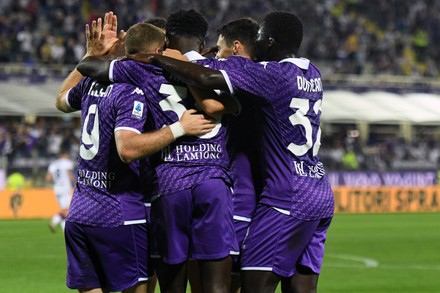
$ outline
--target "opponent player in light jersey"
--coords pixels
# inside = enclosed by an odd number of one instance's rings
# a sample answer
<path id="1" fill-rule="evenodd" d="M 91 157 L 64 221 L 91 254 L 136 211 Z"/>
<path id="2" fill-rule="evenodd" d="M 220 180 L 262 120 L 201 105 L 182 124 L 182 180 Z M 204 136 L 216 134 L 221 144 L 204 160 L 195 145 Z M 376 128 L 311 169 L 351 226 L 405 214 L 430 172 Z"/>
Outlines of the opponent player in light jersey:
<path id="1" fill-rule="evenodd" d="M 205 64 L 220 70 L 214 70 L 201 66 L 157 55 L 149 56 L 131 56 L 137 60 L 157 64 L 181 80 L 191 85 L 224 90 L 228 90 L 238 96 L 250 96 L 258 104 L 263 116 L 264 123 L 261 130 L 263 154 L 264 184 L 260 200 L 249 228 L 248 235 L 243 244 L 242 255 L 243 292 L 274 292 L 278 283 L 282 281 L 283 292 L 315 292 L 323 259 L 325 238 L 334 213 L 334 196 L 318 156 L 321 132 L 320 121 L 323 92 L 320 71 L 308 59 L 296 57 L 302 38 L 302 24 L 296 15 L 286 12 L 273 12 L 266 15 L 259 29 L 256 54 L 257 60 L 266 60 L 266 62 L 255 63 L 248 59 L 234 56 L 224 60 L 209 59 Z"/>
<path id="2" fill-rule="evenodd" d="M 67 286 L 83 292 L 146 292 L 146 282 L 149 276 L 148 259 L 148 239 L 143 189 L 145 174 L 141 172 L 144 160 L 138 160 L 156 152 L 183 135 L 203 135 L 211 130 L 216 124 L 200 115 L 193 115 L 195 111 L 186 111 L 180 120 L 155 132 L 144 133 L 147 119 L 148 108 L 143 91 L 133 85 L 102 83 L 89 79 L 84 79 L 75 69 L 62 84 L 57 99 L 57 107 L 65 113 L 81 109 L 82 119 L 82 131 L 78 163 L 78 178 L 66 224 L 66 246 L 68 261 Z M 165 39 L 162 31 L 148 23 L 130 28 L 125 39 L 126 51 L 131 52 L 161 52 Z M 116 16 L 107 13 L 103 25 L 112 27 L 101 32 L 101 19 L 92 23 L 92 33 L 86 25 L 86 32 L 89 56 L 91 48 L 97 50 L 92 54 L 105 54 L 113 44 L 107 39 L 111 31 L 116 39 Z M 138 28 L 148 35 L 148 38 L 138 39 Z"/>
<path id="3" fill-rule="evenodd" d="M 202 281 L 205 292 L 229 292 L 228 282 L 231 262 L 229 255 L 238 252 L 233 223 L 233 212 L 230 186 L 232 182 L 229 170 L 229 160 L 226 148 L 226 131 L 220 120 L 216 127 L 209 133 L 197 138 L 181 138 L 157 155 L 150 157 L 157 176 L 158 192 L 152 202 L 152 221 L 161 260 L 156 268 L 161 292 L 185 292 L 186 282 L 186 268 L 187 260 L 192 259 L 198 260 L 203 272 Z M 106 78 L 116 82 L 127 82 L 138 85 L 146 95 L 149 109 L 153 117 L 150 126 L 155 129 L 159 129 L 166 125 L 175 123 L 186 109 L 195 109 L 195 101 L 184 84 L 177 83 L 164 76 L 161 69 L 151 65 L 125 60 L 123 61 L 112 61 L 109 74 L 104 74 Z M 90 75 L 98 70 L 94 77 L 103 78 L 102 73 L 93 61 L 88 63 L 86 58 L 77 68 L 83 73 Z"/>
<path id="4" fill-rule="evenodd" d="M 53 233 L 58 225 L 60 225 L 61 229 L 64 230 L 65 222 L 69 207 L 73 189 L 77 180 L 74 175 L 75 164 L 70 158 L 69 151 L 61 151 L 56 159 L 49 164 L 47 173 L 46 174 L 46 181 L 53 184 L 53 188 L 60 210 L 57 214 L 53 215 L 49 224 L 49 228 Z"/>

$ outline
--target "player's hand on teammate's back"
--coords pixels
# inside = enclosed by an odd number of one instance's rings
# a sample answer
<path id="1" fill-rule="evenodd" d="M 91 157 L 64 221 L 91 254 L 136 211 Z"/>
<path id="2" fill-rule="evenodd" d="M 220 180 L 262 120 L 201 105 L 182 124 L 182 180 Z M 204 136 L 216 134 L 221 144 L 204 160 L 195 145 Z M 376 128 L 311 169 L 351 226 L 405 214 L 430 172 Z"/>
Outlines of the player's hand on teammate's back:
<path id="1" fill-rule="evenodd" d="M 164 50 L 162 54 L 165 56 L 176 59 L 183 61 L 189 62 L 189 59 L 185 56 L 178 50 L 174 49 L 172 49 L 166 48 L 168 49 Z"/>
<path id="2" fill-rule="evenodd" d="M 215 127 L 216 123 L 215 119 L 209 118 L 203 114 L 195 114 L 198 112 L 194 109 L 190 109 L 185 111 L 179 121 L 184 130 L 186 135 L 202 135 L 207 133 L 211 131 Z"/>

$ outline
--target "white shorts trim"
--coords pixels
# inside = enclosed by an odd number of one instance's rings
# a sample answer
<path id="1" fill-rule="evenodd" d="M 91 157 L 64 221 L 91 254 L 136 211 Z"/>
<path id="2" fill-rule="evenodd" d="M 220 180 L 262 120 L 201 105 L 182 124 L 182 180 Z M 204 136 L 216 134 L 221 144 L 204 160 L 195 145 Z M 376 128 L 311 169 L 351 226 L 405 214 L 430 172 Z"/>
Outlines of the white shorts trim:
<path id="1" fill-rule="evenodd" d="M 234 220 L 246 222 L 251 222 L 251 218 L 247 217 L 240 216 L 236 215 L 234 215 L 233 218 Z"/>
<path id="2" fill-rule="evenodd" d="M 134 220 L 128 221 L 124 221 L 124 225 L 142 224 L 147 222 L 146 219 L 143 219 L 139 220 Z"/>
<path id="3" fill-rule="evenodd" d="M 242 267 L 241 270 L 248 270 L 263 271 L 273 271 L 273 268 L 271 267 Z"/>
<path id="4" fill-rule="evenodd" d="M 288 210 L 281 209 L 276 207 L 272 207 L 272 208 L 281 213 L 286 215 L 290 215 L 290 211 Z"/>

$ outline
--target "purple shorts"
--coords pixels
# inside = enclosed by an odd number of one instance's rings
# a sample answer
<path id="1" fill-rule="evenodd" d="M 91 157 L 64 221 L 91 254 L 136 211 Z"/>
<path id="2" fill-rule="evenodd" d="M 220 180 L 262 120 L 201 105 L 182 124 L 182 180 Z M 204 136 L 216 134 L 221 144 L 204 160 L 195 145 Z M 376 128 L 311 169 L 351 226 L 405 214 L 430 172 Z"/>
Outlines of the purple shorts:
<path id="1" fill-rule="evenodd" d="M 238 253 L 238 246 L 234 230 L 231 191 L 225 182 L 221 179 L 210 179 L 195 185 L 192 188 L 159 197 L 152 202 L 151 217 L 153 232 L 157 246 L 158 253 L 164 262 L 171 264 L 181 263 L 191 258 L 198 260 L 214 260 L 223 258 L 231 254 Z"/>
<path id="2" fill-rule="evenodd" d="M 304 221 L 285 214 L 267 205 L 259 204 L 250 224 L 248 234 L 243 243 L 242 248 L 242 270 L 248 270 L 271 271 L 283 277 L 290 277 L 295 274 L 297 265 L 305 266 L 311 269 L 315 273 L 319 275 L 324 255 L 324 245 L 326 238 L 326 233 L 330 225 L 332 218 L 327 218 L 314 221 Z"/>
<path id="3" fill-rule="evenodd" d="M 250 222 L 250 218 L 248 218 L 237 216 L 234 215 L 234 223 L 236 235 L 239 246 L 240 248 L 247 234 L 248 229 Z M 232 274 L 236 274 L 240 273 L 241 267 L 241 256 L 239 255 L 233 255 L 233 259 Z"/>
<path id="4" fill-rule="evenodd" d="M 147 224 L 126 225 L 114 228 L 104 228 L 88 226 L 70 222 L 66 222 L 65 231 L 65 238 L 68 264 L 67 269 L 67 277 L 66 286 L 72 289 L 80 289 L 103 288 L 104 291 L 120 291 L 125 290 L 137 284 L 138 282 L 145 281 L 152 275 L 152 268 L 148 267 L 148 245 Z"/>

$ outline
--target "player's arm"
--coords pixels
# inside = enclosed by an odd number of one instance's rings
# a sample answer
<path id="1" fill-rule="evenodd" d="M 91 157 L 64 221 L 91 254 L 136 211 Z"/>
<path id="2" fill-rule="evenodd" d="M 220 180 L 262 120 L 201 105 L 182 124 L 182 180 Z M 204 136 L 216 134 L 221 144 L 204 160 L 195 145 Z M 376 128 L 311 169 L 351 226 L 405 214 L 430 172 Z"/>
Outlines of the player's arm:
<path id="1" fill-rule="evenodd" d="M 197 103 L 204 112 L 211 117 L 218 118 L 222 115 L 227 114 L 238 114 L 240 111 L 240 107 L 238 101 L 232 96 L 226 93 L 222 92 L 218 93 L 212 90 L 208 90 L 193 86 L 188 86 L 188 87 Z"/>
<path id="2" fill-rule="evenodd" d="M 188 85 L 197 86 L 206 89 L 216 89 L 229 92 L 229 88 L 224 76 L 219 70 L 215 70 L 193 63 L 183 61 L 157 54 L 144 54 L 140 53 L 127 56 L 129 58 L 141 62 L 154 64 L 160 67 Z"/>
<path id="3" fill-rule="evenodd" d="M 51 173 L 52 172 L 47 171 L 45 178 L 46 182 L 48 183 L 52 183 L 53 179 L 53 177 Z"/>
<path id="4" fill-rule="evenodd" d="M 102 57 L 93 56 L 82 59 L 77 66 L 78 71 L 85 76 L 87 76 L 99 81 L 110 81 L 109 76 L 110 66 L 112 59 L 106 56 Z"/>
<path id="5" fill-rule="evenodd" d="M 197 103 L 204 112 L 211 117 L 218 118 L 222 115 L 231 113 L 235 114 L 239 113 L 240 109 L 238 101 L 232 96 L 222 92 L 219 94 L 213 90 L 201 89 L 203 88 L 192 86 L 188 86 L 191 92 Z M 171 57 L 172 58 L 183 61 L 189 61 L 186 56 L 182 55 L 180 51 L 171 49 L 167 49 L 163 52 L 163 56 Z"/>
<path id="6" fill-rule="evenodd" d="M 197 110 L 192 109 L 185 111 L 179 121 L 169 126 L 163 128 L 157 131 L 139 134 L 135 132 L 127 130 L 119 130 L 115 132 L 115 137 L 118 154 L 123 162 L 128 163 L 156 153 L 173 142 L 180 137 L 186 135 L 192 136 L 205 134 L 212 130 L 216 125 L 214 120 L 206 118 L 201 114 L 195 114 Z"/>
<path id="7" fill-rule="evenodd" d="M 111 12 L 107 12 L 104 17 L 104 23 L 100 17 L 97 21 L 92 21 L 91 28 L 87 23 L 85 27 L 85 31 L 87 42 L 86 46 L 87 50 L 84 58 L 88 58 L 90 56 L 101 56 L 109 53 L 116 54 L 120 52 L 120 47 L 124 40 L 125 35 L 123 31 L 121 31 L 118 37 L 117 32 L 117 17 Z M 70 107 L 67 102 L 66 96 L 69 90 L 78 84 L 82 80 L 84 76 L 75 68 L 62 83 L 57 93 L 55 105 L 58 110 L 67 113 L 72 112 L 77 110 Z"/>
<path id="8" fill-rule="evenodd" d="M 76 182 L 76 179 L 74 174 L 73 169 L 69 169 L 67 170 L 68 176 L 72 184 L 72 186 L 75 186 Z"/>

